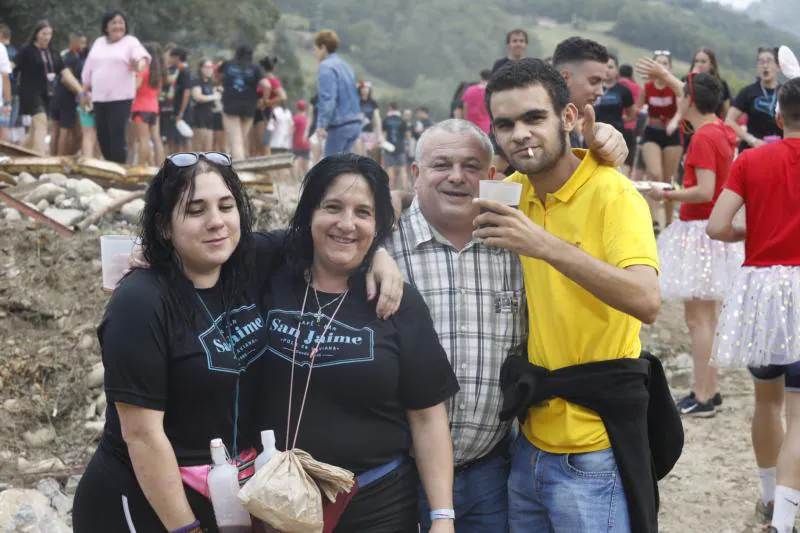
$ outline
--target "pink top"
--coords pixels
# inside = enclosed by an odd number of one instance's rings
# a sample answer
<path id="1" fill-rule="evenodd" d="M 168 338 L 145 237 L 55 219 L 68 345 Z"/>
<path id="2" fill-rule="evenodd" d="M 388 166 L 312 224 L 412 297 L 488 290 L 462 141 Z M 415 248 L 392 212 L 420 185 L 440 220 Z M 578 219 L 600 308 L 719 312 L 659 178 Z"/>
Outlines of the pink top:
<path id="1" fill-rule="evenodd" d="M 485 103 L 485 88 L 478 83 L 467 88 L 463 94 L 462 99 L 466 106 L 466 120 L 476 124 L 483 132 L 489 134 L 491 121 Z"/>
<path id="2" fill-rule="evenodd" d="M 124 100 L 133 100 L 136 92 L 134 72 L 135 67 L 134 62 L 144 58 L 150 61 L 150 56 L 138 39 L 127 34 L 117 42 L 109 43 L 106 37 L 102 36 L 95 40 L 85 63 L 82 73 L 82 82 L 89 85 L 93 102 L 108 102 Z"/>

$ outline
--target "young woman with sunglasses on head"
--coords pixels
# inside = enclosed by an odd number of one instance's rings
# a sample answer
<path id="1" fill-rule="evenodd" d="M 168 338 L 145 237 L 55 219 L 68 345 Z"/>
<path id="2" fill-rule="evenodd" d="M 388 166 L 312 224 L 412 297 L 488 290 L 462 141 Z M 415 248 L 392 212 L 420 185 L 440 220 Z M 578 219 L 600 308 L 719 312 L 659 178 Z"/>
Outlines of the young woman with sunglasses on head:
<path id="1" fill-rule="evenodd" d="M 766 144 L 770 137 L 782 137 L 783 132 L 775 121 L 779 87 L 778 79 L 779 69 L 777 48 L 759 48 L 757 60 L 758 80 L 740 91 L 727 114 L 726 123 L 735 130 L 741 142 L 739 146 L 740 151 Z M 747 117 L 747 129 L 742 128 L 737 122 L 745 113 Z"/>
<path id="2" fill-rule="evenodd" d="M 216 524 L 205 481 L 210 460 L 209 440 L 221 437 L 240 463 L 254 459 L 259 429 L 251 409 L 239 407 L 253 405 L 260 378 L 251 367 L 267 349 L 261 293 L 280 244 L 278 237 L 251 233 L 252 216 L 248 197 L 226 153 L 176 153 L 168 158 L 147 189 L 141 229 L 142 251 L 150 269 L 135 269 L 122 280 L 112 296 L 98 331 L 105 370 L 105 390 L 108 400 L 105 434 L 77 489 L 72 520 L 76 533 L 113 532 L 217 532 Z"/>

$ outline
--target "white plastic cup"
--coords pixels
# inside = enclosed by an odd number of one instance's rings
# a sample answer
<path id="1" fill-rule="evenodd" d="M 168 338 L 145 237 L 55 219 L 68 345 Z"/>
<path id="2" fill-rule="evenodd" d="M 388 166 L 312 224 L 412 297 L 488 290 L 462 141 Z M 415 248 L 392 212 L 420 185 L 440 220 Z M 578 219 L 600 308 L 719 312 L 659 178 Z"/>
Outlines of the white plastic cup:
<path id="1" fill-rule="evenodd" d="M 102 273 L 102 285 L 104 291 L 111 292 L 114 290 L 128 268 L 129 258 L 137 239 L 135 235 L 105 235 L 100 237 Z"/>
<path id="2" fill-rule="evenodd" d="M 518 209 L 521 196 L 522 188 L 522 184 L 518 183 L 510 182 L 487 180 L 481 180 L 479 184 L 479 197 L 482 199 L 488 199 Z M 489 209 L 481 208 L 481 213 L 490 211 Z M 481 225 L 481 227 L 487 227 L 491 225 Z"/>

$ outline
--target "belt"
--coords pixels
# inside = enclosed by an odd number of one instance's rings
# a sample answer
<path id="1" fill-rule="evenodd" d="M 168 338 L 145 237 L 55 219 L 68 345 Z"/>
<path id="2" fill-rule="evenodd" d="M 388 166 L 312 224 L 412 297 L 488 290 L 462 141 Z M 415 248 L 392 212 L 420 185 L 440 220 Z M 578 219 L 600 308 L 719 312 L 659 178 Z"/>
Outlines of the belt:
<path id="1" fill-rule="evenodd" d="M 473 467 L 499 457 L 508 457 L 510 440 L 508 436 L 502 439 L 495 447 L 482 457 L 461 464 L 454 468 L 454 473 L 456 477 Z"/>
<path id="2" fill-rule="evenodd" d="M 359 489 L 362 489 L 371 484 L 395 470 L 405 462 L 406 458 L 405 456 L 399 456 L 399 457 L 385 464 L 366 471 L 356 477 Z"/>

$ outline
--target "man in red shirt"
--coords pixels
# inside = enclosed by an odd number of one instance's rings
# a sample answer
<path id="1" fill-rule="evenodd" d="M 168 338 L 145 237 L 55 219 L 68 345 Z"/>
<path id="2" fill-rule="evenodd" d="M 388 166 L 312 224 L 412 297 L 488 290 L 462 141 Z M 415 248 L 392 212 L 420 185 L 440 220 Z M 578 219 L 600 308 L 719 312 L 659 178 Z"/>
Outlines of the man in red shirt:
<path id="1" fill-rule="evenodd" d="M 463 94 L 462 99 L 464 106 L 464 118 L 478 126 L 483 132 L 488 134 L 490 131 L 490 119 L 485 102 L 485 88 L 493 73 L 489 70 L 482 70 L 480 73 L 481 81 L 467 88 Z"/>
<path id="2" fill-rule="evenodd" d="M 710 218 L 707 231 L 711 238 L 729 242 L 745 240 L 745 259 L 740 275 L 727 294 L 720 317 L 715 346 L 715 358 L 721 366 L 748 366 L 755 382 L 755 408 L 752 423 L 752 437 L 761 486 L 761 498 L 757 504 L 757 513 L 762 520 L 771 523 L 769 531 L 775 533 L 792 533 L 800 502 L 800 335 L 800 208 L 800 78 L 789 80 L 779 91 L 780 112 L 775 119 L 784 132 L 784 140 L 742 152 L 736 161 Z M 743 205 L 746 209 L 746 229 L 735 225 L 734 216 Z M 785 402 L 788 432 L 782 430 L 782 413 Z"/>

